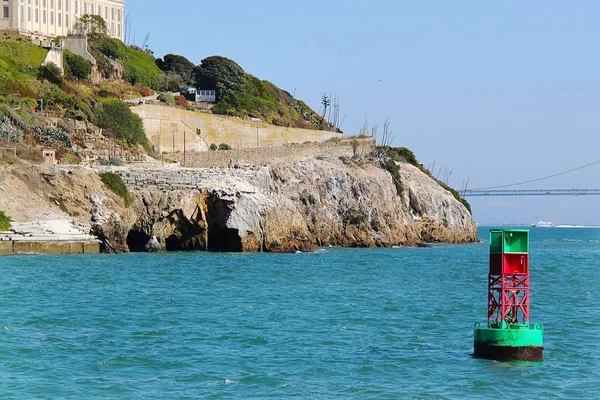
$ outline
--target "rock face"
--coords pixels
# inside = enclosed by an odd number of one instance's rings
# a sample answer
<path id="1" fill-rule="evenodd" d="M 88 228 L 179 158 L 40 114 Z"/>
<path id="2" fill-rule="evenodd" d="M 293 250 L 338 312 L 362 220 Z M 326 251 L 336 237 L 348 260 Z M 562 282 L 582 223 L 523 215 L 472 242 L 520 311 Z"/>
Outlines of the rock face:
<path id="1" fill-rule="evenodd" d="M 447 191 L 418 169 L 408 164 L 399 164 L 403 190 L 400 197 L 389 173 L 371 164 L 361 164 L 345 158 L 314 158 L 299 162 L 274 164 L 270 166 L 233 169 L 194 169 L 172 168 L 118 169 L 134 198 L 133 206 L 125 207 L 123 200 L 104 186 L 95 170 L 82 168 L 12 167 L 7 169 L 0 180 L 0 208 L 17 221 L 70 219 L 85 227 L 102 241 L 102 250 L 106 252 L 143 252 L 184 250 L 250 252 L 260 251 L 275 252 L 310 251 L 319 246 L 375 247 L 418 245 L 427 242 L 459 243 L 476 241 L 476 226 L 467 209 Z"/>
<path id="2" fill-rule="evenodd" d="M 127 245 L 131 251 L 198 250 L 221 251 L 258 251 L 281 252 L 314 250 L 318 246 L 377 247 L 416 245 L 426 242 L 440 242 L 459 243 L 476 241 L 476 226 L 468 210 L 447 191 L 418 169 L 408 164 L 400 164 L 402 180 L 405 188 L 400 199 L 390 176 L 386 171 L 369 164 L 361 166 L 335 159 L 311 159 L 302 162 L 239 170 L 229 169 L 209 171 L 201 170 L 157 171 L 124 175 L 136 198 L 135 207 L 138 218 L 127 236 Z"/>

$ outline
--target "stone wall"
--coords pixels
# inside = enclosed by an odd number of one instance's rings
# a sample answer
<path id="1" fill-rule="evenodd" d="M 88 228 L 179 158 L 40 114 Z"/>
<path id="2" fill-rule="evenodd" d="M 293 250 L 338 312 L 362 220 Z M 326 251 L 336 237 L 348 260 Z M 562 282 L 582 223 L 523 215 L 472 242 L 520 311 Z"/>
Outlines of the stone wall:
<path id="1" fill-rule="evenodd" d="M 355 157 L 363 158 L 372 152 L 374 143 L 372 138 L 353 138 L 341 140 L 318 143 L 292 144 L 279 146 L 210 151 L 206 152 L 186 152 L 185 163 L 183 152 L 171 153 L 165 156 L 178 162 L 185 167 L 198 168 L 223 167 L 235 166 L 237 164 L 265 165 L 277 162 L 295 162 L 317 157 Z"/>
<path id="2" fill-rule="evenodd" d="M 100 242 L 98 241 L 72 242 L 66 241 L 0 241 L 0 255 L 27 254 L 31 253 L 36 254 L 98 254 L 100 251 Z"/>
<path id="3" fill-rule="evenodd" d="M 142 118 L 147 137 L 150 143 L 158 152 L 191 151 L 207 151 L 212 143 L 219 145 L 223 143 L 229 144 L 232 148 L 248 148 L 278 146 L 286 144 L 312 142 L 322 142 L 333 139 L 344 139 L 345 135 L 334 132 L 274 126 L 267 123 L 184 110 L 177 108 L 159 105 L 143 104 L 130 109 Z"/>

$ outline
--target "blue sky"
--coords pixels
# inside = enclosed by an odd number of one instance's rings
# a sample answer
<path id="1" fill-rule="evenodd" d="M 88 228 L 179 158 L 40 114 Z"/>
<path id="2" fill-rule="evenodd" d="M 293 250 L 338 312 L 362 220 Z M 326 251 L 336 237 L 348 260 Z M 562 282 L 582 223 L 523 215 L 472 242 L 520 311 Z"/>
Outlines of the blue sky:
<path id="1" fill-rule="evenodd" d="M 566 170 L 600 159 L 600 54 L 598 47 L 600 32 L 600 1 L 461 1 L 305 0 L 298 2 L 267 0 L 218 2 L 138 0 L 126 0 L 126 12 L 132 17 L 132 32 L 139 46 L 149 32 L 149 46 L 158 57 L 167 53 L 182 54 L 196 64 L 206 57 L 217 54 L 233 59 L 252 75 L 271 81 L 318 110 L 322 93 L 340 96 L 341 115 L 346 117 L 342 129 L 349 135 L 356 134 L 365 120 L 381 126 L 388 116 L 395 136 L 394 145 L 410 147 L 422 163 L 453 171 L 449 183 L 459 189 L 467 178 L 471 189 L 531 179 Z M 596 211 L 597 197 L 473 198 L 472 202 L 476 219 L 482 223 L 529 222 L 544 219 L 560 223 L 600 224 L 600 213 Z M 600 188 L 600 167 L 596 167 L 537 184 L 527 188 Z"/>

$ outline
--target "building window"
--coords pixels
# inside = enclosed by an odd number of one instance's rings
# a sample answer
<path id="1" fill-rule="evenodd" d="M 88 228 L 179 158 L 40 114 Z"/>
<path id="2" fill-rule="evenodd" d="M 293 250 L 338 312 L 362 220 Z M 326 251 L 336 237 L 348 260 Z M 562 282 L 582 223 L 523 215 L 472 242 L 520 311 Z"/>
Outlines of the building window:
<path id="1" fill-rule="evenodd" d="M 38 6 L 39 4 L 39 0 L 35 0 L 35 5 Z"/>
<path id="2" fill-rule="evenodd" d="M 57 18 L 57 24 L 60 28 L 62 25 L 62 14 L 60 13 L 58 13 Z"/>
<path id="3" fill-rule="evenodd" d="M 69 27 L 69 16 L 67 13 L 65 16 L 65 26 L 68 27 Z"/>
<path id="4" fill-rule="evenodd" d="M 54 13 L 52 10 L 50 13 L 50 25 L 54 25 Z"/>
<path id="5" fill-rule="evenodd" d="M 31 7 L 28 7 L 27 12 L 27 21 L 31 21 Z"/>
<path id="6" fill-rule="evenodd" d="M 50 0 L 50 8 L 54 9 L 54 0 Z"/>
<path id="7" fill-rule="evenodd" d="M 24 20 L 24 7 L 22 4 L 20 8 L 21 22 L 25 21 Z"/>
<path id="8" fill-rule="evenodd" d="M 111 20 L 113 20 L 114 22 L 115 16 L 115 12 L 114 8 L 111 8 Z"/>
<path id="9" fill-rule="evenodd" d="M 69 9 L 69 6 L 70 0 L 65 0 L 65 9 L 68 13 Z"/>
<path id="10" fill-rule="evenodd" d="M 106 5 L 105 10 L 104 17 L 105 21 L 108 20 L 108 8 Z"/>
<path id="11" fill-rule="evenodd" d="M 45 8 L 47 7 L 47 0 L 43 0 L 42 4 L 44 9 Z"/>
<path id="12" fill-rule="evenodd" d="M 91 13 L 92 15 L 95 14 L 95 4 L 91 4 Z"/>
<path id="13" fill-rule="evenodd" d="M 75 7 L 75 12 L 77 15 L 78 11 L 78 1 L 75 1 L 74 5 Z"/>
<path id="14" fill-rule="evenodd" d="M 58 10 L 62 10 L 62 0 L 58 0 Z"/>
<path id="15" fill-rule="evenodd" d="M 3 7 L 3 18 L 9 18 L 9 7 L 5 7 L 7 6 Z"/>
<path id="16" fill-rule="evenodd" d="M 39 21 L 39 11 L 36 7 L 35 12 L 35 22 L 38 23 Z"/>
<path id="17" fill-rule="evenodd" d="M 43 10 L 42 15 L 42 23 L 45 24 L 47 23 L 47 14 L 46 10 Z"/>

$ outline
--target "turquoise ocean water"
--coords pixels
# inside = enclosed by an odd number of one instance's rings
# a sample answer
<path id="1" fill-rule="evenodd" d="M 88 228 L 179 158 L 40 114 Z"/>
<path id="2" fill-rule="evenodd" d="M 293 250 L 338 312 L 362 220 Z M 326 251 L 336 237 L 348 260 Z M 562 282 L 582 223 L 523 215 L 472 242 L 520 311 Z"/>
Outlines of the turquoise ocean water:
<path id="1" fill-rule="evenodd" d="M 323 249 L 311 254 L 215 254 L 199 253 L 74 256 L 17 256 L 0 258 L 0 398 L 128 398 L 200 398 L 223 399 L 248 398 L 444 398 L 600 398 L 600 229 L 531 228 L 532 321 L 545 324 L 545 360 L 541 363 L 500 363 L 472 358 L 473 323 L 486 319 L 488 251 L 487 228 L 479 229 L 483 243 L 470 245 L 441 245 L 430 248 L 376 249 Z"/>

